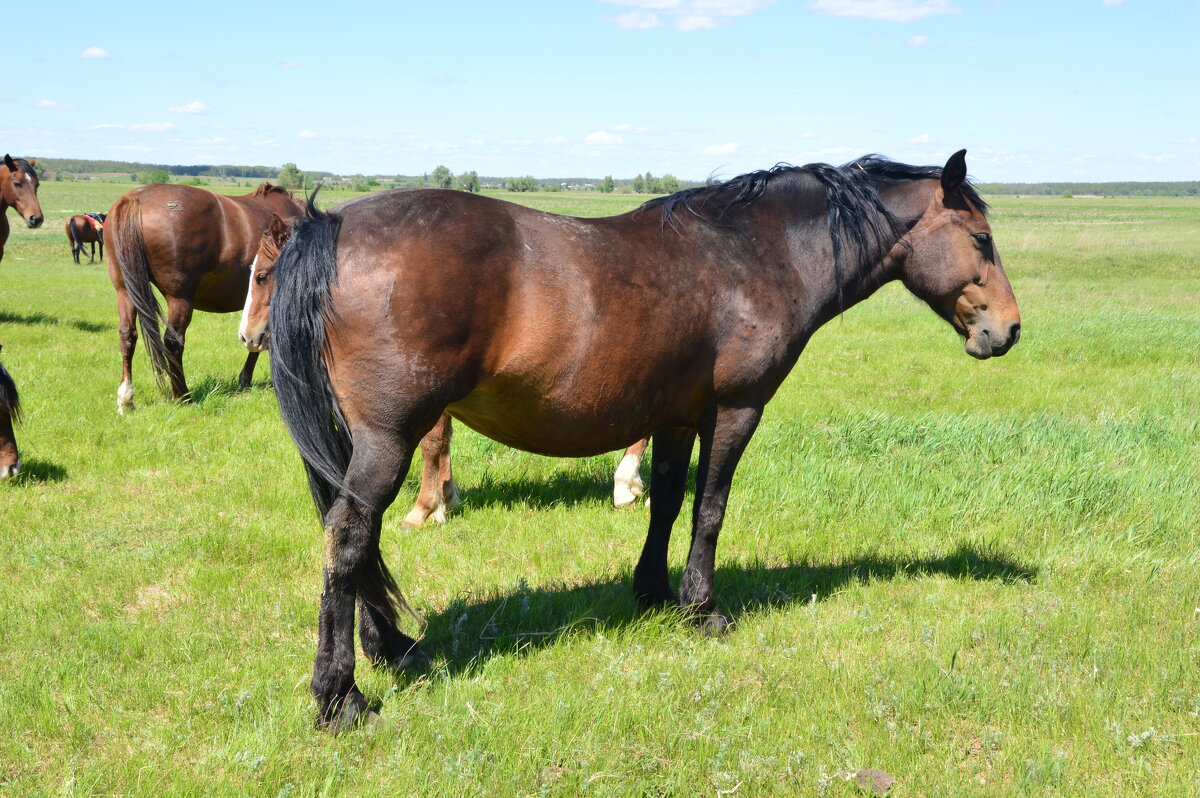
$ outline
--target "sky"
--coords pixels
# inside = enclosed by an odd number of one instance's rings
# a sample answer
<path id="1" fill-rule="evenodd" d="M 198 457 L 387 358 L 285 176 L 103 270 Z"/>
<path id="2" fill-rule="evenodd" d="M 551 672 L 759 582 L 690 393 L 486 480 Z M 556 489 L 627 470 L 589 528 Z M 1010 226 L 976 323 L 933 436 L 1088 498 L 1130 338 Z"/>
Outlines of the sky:
<path id="1" fill-rule="evenodd" d="M 870 151 L 913 164 L 941 164 L 954 151 L 967 147 L 970 172 L 980 182 L 1200 180 L 1200 0 L 568 0 L 257 2 L 152 3 L 128 0 L 90 12 L 77 3 L 43 0 L 8 27 L 0 52 L 0 148 L 15 155 L 186 164 L 298 165 L 301 169 L 350 174 L 423 174 L 441 165 L 486 176 L 629 178 L 647 171 L 693 180 L 725 178 L 778 163 L 845 162 Z"/>

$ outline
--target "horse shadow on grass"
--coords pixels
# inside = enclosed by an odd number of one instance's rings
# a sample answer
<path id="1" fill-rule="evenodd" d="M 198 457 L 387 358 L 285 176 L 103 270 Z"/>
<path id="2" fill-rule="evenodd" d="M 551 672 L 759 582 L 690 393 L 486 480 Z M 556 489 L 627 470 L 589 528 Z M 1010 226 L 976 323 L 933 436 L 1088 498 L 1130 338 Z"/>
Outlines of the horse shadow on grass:
<path id="1" fill-rule="evenodd" d="M 201 406 L 211 403 L 216 400 L 255 390 L 272 390 L 272 384 L 270 379 L 254 380 L 248 388 L 243 388 L 239 386 L 237 377 L 219 377 L 210 375 L 202 378 L 191 385 L 189 395 L 191 403 Z"/>
<path id="2" fill-rule="evenodd" d="M 472 509 L 495 508 L 504 510 L 525 509 L 538 509 L 595 502 L 608 503 L 612 501 L 613 484 L 612 479 L 617 463 L 615 459 L 610 463 L 598 463 L 593 467 L 584 467 L 560 470 L 548 478 L 541 476 L 498 479 L 486 473 L 473 487 L 459 485 L 460 495 L 465 506 Z M 689 484 L 694 485 L 696 477 L 696 463 L 689 467 Z M 644 497 L 628 509 L 635 510 L 644 506 Z M 415 472 L 419 478 L 420 468 L 411 468 L 410 474 Z M 690 494 L 684 505 L 690 507 Z"/>
<path id="3" fill-rule="evenodd" d="M 102 332 L 114 329 L 111 324 L 96 323 L 75 319 L 62 319 L 42 313 L 22 314 L 0 311 L 0 323 L 7 323 L 29 325 L 51 325 L 56 326 L 61 325 L 85 332 Z"/>
<path id="4" fill-rule="evenodd" d="M 450 675 L 474 671 L 496 656 L 530 653 L 555 644 L 560 638 L 581 632 L 613 634 L 651 617 L 684 627 L 689 622 L 674 608 L 643 613 L 632 596 L 632 576 L 628 575 L 581 585 L 531 588 L 522 581 L 515 590 L 480 599 L 460 599 L 428 618 L 421 646 L 429 654 L 444 661 L 445 672 Z M 1035 580 L 1038 571 L 1005 555 L 961 544 L 955 551 L 939 557 L 895 558 L 867 556 L 836 564 L 807 563 L 765 567 L 754 563 L 733 563 L 715 569 L 715 588 L 721 607 L 736 622 L 731 634 L 737 635 L 736 620 L 750 613 L 824 601 L 852 584 L 925 576 L 940 576 L 960 580 L 988 580 L 1008 584 Z M 679 584 L 681 569 L 671 569 L 672 584 Z"/>
<path id="5" fill-rule="evenodd" d="M 12 484 L 19 485 L 38 483 L 62 482 L 67 479 L 68 473 L 66 468 L 54 463 L 34 457 L 21 457 L 20 472 L 11 480 Z"/>

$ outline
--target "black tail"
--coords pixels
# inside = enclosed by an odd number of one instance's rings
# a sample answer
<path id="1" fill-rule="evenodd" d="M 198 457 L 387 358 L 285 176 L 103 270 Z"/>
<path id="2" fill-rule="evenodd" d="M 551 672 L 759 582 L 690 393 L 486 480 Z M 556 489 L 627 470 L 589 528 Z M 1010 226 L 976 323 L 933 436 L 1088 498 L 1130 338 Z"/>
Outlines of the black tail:
<path id="1" fill-rule="evenodd" d="M 315 207 L 315 191 L 306 208 L 307 218 L 298 223 L 276 261 L 275 286 L 270 305 L 269 327 L 272 337 L 272 378 L 281 416 L 303 460 L 311 495 L 323 520 L 339 494 L 349 493 L 343 484 L 353 451 L 352 437 L 333 390 L 325 360 L 328 353 L 326 326 L 334 322 L 330 302 L 330 292 L 337 279 L 336 249 L 341 220 L 338 215 L 324 213 Z M 397 605 L 421 623 L 421 617 L 407 604 L 376 547 L 375 555 L 356 573 L 358 596 L 395 623 Z"/>
<path id="2" fill-rule="evenodd" d="M 167 373 L 168 363 L 177 360 L 165 346 L 161 330 L 167 322 L 161 307 L 151 288 L 150 275 L 144 240 L 140 202 L 131 198 L 121 198 L 109 212 L 110 257 L 116 257 L 126 291 L 135 309 L 142 328 L 143 338 L 159 387 L 165 394 L 170 395 Z M 175 335 L 168 327 L 167 335 Z M 174 363 L 180 370 L 182 364 Z"/>
<path id="3" fill-rule="evenodd" d="M 68 221 L 68 227 L 71 240 L 72 255 L 75 263 L 79 264 L 83 243 L 80 238 L 75 218 L 71 217 Z"/>
<path id="4" fill-rule="evenodd" d="M 15 384 L 11 376 L 0 363 L 0 412 L 6 411 L 14 423 L 19 421 L 21 412 L 19 395 Z"/>

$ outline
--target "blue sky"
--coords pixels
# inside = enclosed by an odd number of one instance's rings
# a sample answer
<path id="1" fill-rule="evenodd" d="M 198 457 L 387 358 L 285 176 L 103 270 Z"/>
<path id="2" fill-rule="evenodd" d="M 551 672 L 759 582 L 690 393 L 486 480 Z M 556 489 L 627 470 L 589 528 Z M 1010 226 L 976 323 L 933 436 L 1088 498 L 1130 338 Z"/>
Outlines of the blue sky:
<path id="1" fill-rule="evenodd" d="M 781 163 L 842 162 L 869 151 L 912 163 L 940 163 L 953 151 L 966 146 L 971 173 L 982 181 L 1200 180 L 1200 0 L 1079 0 L 1075 2 L 1019 2 L 1015 0 L 532 0 L 528 2 L 290 2 L 115 3 L 91 12 L 76 3 L 41 0 L 34 15 L 7 29 L 0 97 L 0 148 L 16 154 L 174 163 L 284 164 L 348 174 L 420 174 L 440 165 L 487 175 L 627 177 L 647 171 L 690 179 L 732 175 Z"/>

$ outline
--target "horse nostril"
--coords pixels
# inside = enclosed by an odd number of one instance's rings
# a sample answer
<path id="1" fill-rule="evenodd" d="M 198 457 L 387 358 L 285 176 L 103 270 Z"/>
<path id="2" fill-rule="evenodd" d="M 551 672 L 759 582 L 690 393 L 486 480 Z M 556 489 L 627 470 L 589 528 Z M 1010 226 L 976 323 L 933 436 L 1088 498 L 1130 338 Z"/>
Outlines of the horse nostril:
<path id="1" fill-rule="evenodd" d="M 1020 322 L 1011 325 L 1009 332 L 1009 346 L 1015 345 L 1019 341 L 1021 329 Z"/>

